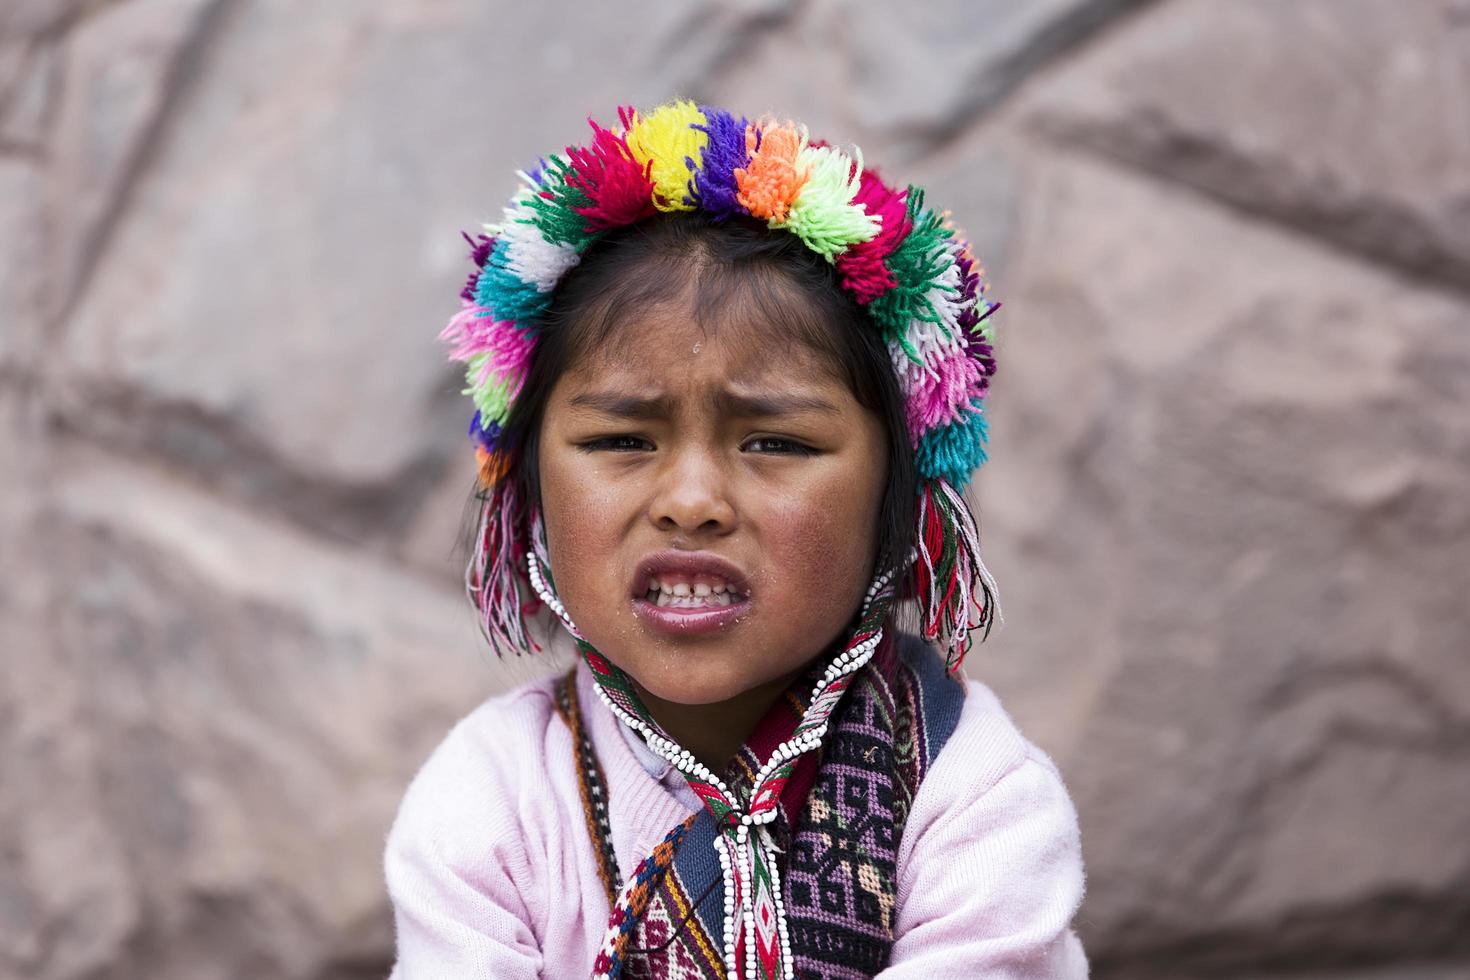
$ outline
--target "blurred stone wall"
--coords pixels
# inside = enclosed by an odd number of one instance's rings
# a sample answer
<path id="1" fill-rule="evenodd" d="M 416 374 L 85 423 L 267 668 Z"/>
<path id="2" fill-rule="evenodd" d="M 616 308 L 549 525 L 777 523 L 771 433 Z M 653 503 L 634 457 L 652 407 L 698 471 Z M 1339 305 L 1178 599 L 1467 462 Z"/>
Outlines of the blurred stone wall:
<path id="1" fill-rule="evenodd" d="M 1446 977 L 1470 971 L 1470 189 L 1470 3 L 1458 0 L 836 2 L 832 0 L 548 5 L 439 0 L 297 3 L 280 0 L 7 0 L 0 8 L 0 419 L 0 976 L 57 980 L 382 977 L 392 956 L 392 927 L 379 867 L 383 838 L 408 777 L 459 715 L 537 666 L 496 664 L 479 641 L 451 556 L 470 479 L 457 378 L 434 337 L 468 268 L 458 232 L 497 215 L 518 166 L 585 133 L 583 117 L 683 94 L 747 112 L 791 114 L 931 193 L 973 237 L 1004 303 L 992 456 L 975 493 L 1008 623 L 970 662 L 1063 768 L 1080 809 L 1091 884 L 1079 922 L 1099 977 Z"/>

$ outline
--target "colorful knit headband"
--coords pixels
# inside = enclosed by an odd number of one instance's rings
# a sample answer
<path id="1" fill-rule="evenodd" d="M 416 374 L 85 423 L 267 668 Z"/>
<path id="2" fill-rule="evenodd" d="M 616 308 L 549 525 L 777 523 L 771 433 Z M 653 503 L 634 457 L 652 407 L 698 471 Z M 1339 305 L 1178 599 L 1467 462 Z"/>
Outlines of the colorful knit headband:
<path id="1" fill-rule="evenodd" d="M 449 358 L 467 363 L 467 389 L 477 408 L 469 429 L 478 456 L 482 509 L 466 586 L 496 650 L 528 651 L 534 647 L 522 619 L 536 599 L 523 600 L 517 580 L 524 572 L 532 521 L 508 477 L 512 461 L 500 436 L 535 355 L 540 323 L 562 279 L 606 232 L 664 212 L 701 211 L 719 219 L 746 214 L 794 236 L 834 265 L 843 288 L 865 308 L 887 345 L 905 401 L 909 434 L 922 484 L 916 506 L 917 538 L 910 585 L 921 610 L 923 636 L 946 649 L 951 668 L 957 668 L 969 646 L 969 629 L 991 626 L 997 590 L 980 558 L 976 526 L 961 493 L 986 456 L 987 425 L 982 406 L 995 365 L 989 316 L 1000 305 L 987 300 L 979 264 L 946 215 L 925 207 L 921 188 L 891 189 L 853 153 L 810 139 L 805 128 L 790 122 L 750 122 L 720 109 L 678 100 L 643 115 L 631 107 L 620 107 L 617 131 L 591 121 L 592 141 L 551 156 L 527 174 L 500 221 L 471 242 L 476 269 L 461 294 L 463 307 L 439 335 L 453 347 Z"/>

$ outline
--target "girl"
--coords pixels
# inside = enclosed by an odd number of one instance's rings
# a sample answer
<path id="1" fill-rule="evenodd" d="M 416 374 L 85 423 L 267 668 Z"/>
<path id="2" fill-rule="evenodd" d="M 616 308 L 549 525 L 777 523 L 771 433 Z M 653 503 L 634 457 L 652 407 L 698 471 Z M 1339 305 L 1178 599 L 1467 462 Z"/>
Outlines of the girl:
<path id="1" fill-rule="evenodd" d="M 387 843 L 386 872 L 398 930 L 397 978 L 610 978 L 1085 977 L 1086 964 L 1069 924 L 1083 893 L 1076 815 L 1053 765 L 1017 732 L 989 689 L 957 673 L 972 628 L 989 633 L 996 599 L 962 491 L 985 456 L 982 404 L 994 366 L 985 292 L 968 246 L 915 187 L 895 189 L 851 155 L 788 123 L 749 121 L 682 101 L 645 113 L 620 109 L 620 123 L 527 174 L 502 223 L 472 242 L 476 269 L 443 336 L 467 367 L 479 468 L 478 515 L 467 587 L 497 651 L 575 647 L 574 669 L 490 700 L 459 723 L 412 782 Z M 899 628 L 905 602 L 914 606 L 921 638 Z"/>

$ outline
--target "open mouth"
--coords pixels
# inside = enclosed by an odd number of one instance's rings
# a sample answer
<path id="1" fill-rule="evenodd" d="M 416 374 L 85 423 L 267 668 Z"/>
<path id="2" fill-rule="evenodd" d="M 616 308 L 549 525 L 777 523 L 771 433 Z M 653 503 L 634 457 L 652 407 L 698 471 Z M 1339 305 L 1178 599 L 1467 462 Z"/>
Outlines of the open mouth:
<path id="1" fill-rule="evenodd" d="M 641 563 L 635 579 L 632 599 L 635 612 L 654 628 L 674 634 L 700 633 L 725 628 L 738 622 L 751 605 L 751 590 L 745 575 L 738 567 L 719 556 L 704 552 L 665 551 L 650 556 Z"/>
<path id="2" fill-rule="evenodd" d="M 668 574 L 654 578 L 644 597 L 647 601 L 660 608 L 692 609 L 726 608 L 733 603 L 746 601 L 748 596 L 731 583 L 721 578 L 713 576 L 689 576 L 677 574 Z"/>

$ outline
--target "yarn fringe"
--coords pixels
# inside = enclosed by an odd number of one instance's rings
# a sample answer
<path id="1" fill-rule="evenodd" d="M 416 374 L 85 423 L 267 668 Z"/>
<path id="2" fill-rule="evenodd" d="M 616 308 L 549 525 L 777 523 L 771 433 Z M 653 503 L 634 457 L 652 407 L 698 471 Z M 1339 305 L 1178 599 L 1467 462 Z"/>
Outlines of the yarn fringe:
<path id="1" fill-rule="evenodd" d="M 480 492 L 474 551 L 466 570 L 465 583 L 466 593 L 477 611 L 481 632 L 502 659 L 507 653 L 518 655 L 539 652 L 541 648 L 527 632 L 526 619 L 542 605 L 534 594 L 522 595 L 520 580 L 527 544 L 521 503 L 512 480 L 500 479 Z"/>
<path id="2" fill-rule="evenodd" d="M 981 559 L 978 532 L 972 512 L 960 492 L 943 479 L 925 480 L 919 498 L 916 555 L 913 567 L 915 595 L 920 607 L 922 634 L 926 640 L 936 643 L 945 654 L 949 671 L 958 671 L 971 645 L 970 630 L 983 629 L 982 641 L 988 637 L 992 626 L 1001 621 L 996 582 Z"/>

